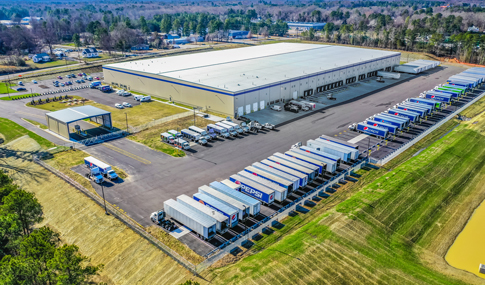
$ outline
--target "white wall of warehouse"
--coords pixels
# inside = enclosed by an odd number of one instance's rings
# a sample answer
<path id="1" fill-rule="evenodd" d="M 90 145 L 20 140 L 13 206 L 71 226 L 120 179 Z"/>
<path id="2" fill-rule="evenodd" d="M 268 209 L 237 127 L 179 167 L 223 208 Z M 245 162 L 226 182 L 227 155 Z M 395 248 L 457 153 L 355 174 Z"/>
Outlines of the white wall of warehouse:
<path id="1" fill-rule="evenodd" d="M 358 65 L 341 70 L 327 73 L 299 80 L 281 84 L 235 96 L 234 105 L 234 113 L 240 113 L 242 107 L 243 114 L 250 110 L 251 113 L 260 110 L 263 103 L 265 108 L 267 107 L 269 102 L 273 102 L 277 100 L 282 100 L 286 101 L 292 99 L 295 92 L 296 92 L 298 97 L 303 96 L 303 92 L 309 89 L 313 89 L 314 95 L 317 87 L 343 80 L 344 85 L 347 78 L 357 77 L 355 82 L 358 82 L 359 75 L 364 74 L 366 75 L 370 72 L 382 70 L 388 67 L 399 65 L 400 61 L 400 56 L 389 58 Z M 254 106 L 258 106 L 258 108 L 254 110 Z"/>

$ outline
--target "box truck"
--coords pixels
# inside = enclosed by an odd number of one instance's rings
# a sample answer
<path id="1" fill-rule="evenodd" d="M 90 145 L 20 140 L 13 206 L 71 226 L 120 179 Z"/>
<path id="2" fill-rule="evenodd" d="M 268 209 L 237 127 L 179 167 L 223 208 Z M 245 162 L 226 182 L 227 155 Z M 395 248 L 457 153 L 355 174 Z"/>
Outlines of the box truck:
<path id="1" fill-rule="evenodd" d="M 259 214 L 261 209 L 261 202 L 258 200 L 240 192 L 230 187 L 225 183 L 215 181 L 210 184 L 211 189 L 217 192 L 225 195 L 236 201 L 248 209 L 246 210 L 249 215 L 255 216 Z"/>
<path id="2" fill-rule="evenodd" d="M 181 138 L 182 136 L 178 131 L 174 130 L 170 130 L 166 132 L 170 134 L 175 138 Z"/>
<path id="3" fill-rule="evenodd" d="M 229 221 L 229 227 L 233 228 L 234 227 L 238 224 L 238 214 L 239 210 L 237 208 L 229 206 L 205 194 L 199 193 L 197 193 L 193 195 L 193 199 L 199 203 L 208 207 L 213 210 L 217 211 L 227 217 L 228 217 Z"/>
<path id="4" fill-rule="evenodd" d="M 204 215 L 215 220 L 216 220 L 216 231 L 221 234 L 227 232 L 229 225 L 229 218 L 222 214 L 198 202 L 190 197 L 186 195 L 181 195 L 177 197 L 177 202 L 186 206 L 196 211 L 201 215 Z"/>
<path id="5" fill-rule="evenodd" d="M 202 129 L 195 126 L 190 126 L 189 129 L 190 130 L 200 134 L 201 135 L 208 141 L 212 140 L 214 138 L 208 134 L 207 131 Z M 214 136 L 216 136 L 215 134 Z"/>
<path id="6" fill-rule="evenodd" d="M 230 135 L 227 129 L 213 124 L 209 124 L 208 126 L 207 124 L 207 130 L 208 132 L 212 132 L 216 134 L 221 137 L 226 138 L 228 138 Z"/>
<path id="7" fill-rule="evenodd" d="M 233 130 L 235 130 L 240 134 L 241 134 L 245 131 L 237 124 L 232 122 L 225 120 L 227 121 L 224 121 L 220 122 L 226 125 L 231 126 L 235 129 Z"/>
<path id="8" fill-rule="evenodd" d="M 175 139 L 171 134 L 165 132 L 160 134 L 162 142 L 167 142 L 165 143 L 173 144 Z"/>
<path id="9" fill-rule="evenodd" d="M 172 199 L 170 199 L 164 202 L 164 212 L 173 219 L 178 222 L 182 224 L 194 232 L 200 237 L 205 240 L 212 238 L 216 233 L 216 220 L 205 216 L 200 214 L 196 211 L 179 203 Z"/>
<path id="10" fill-rule="evenodd" d="M 84 162 L 87 167 L 91 169 L 91 168 L 98 167 L 102 175 L 107 178 L 111 180 L 115 180 L 119 178 L 118 176 L 112 168 L 111 166 L 91 156 L 89 157 L 84 158 Z"/>
<path id="11" fill-rule="evenodd" d="M 190 148 L 190 146 L 188 142 L 180 138 L 175 138 L 174 141 L 173 145 L 178 148 L 181 149 L 185 150 L 189 150 Z"/>
<path id="12" fill-rule="evenodd" d="M 207 144 L 207 139 L 206 141 L 205 137 L 198 133 L 187 129 L 183 129 L 181 132 L 182 136 L 183 137 L 190 140 L 200 144 L 200 145 L 204 145 Z"/>
<path id="13" fill-rule="evenodd" d="M 215 125 L 221 127 L 221 128 L 225 128 L 230 135 L 234 137 L 238 136 L 238 133 L 233 126 L 231 126 L 227 125 L 222 122 L 216 122 Z"/>
<path id="14" fill-rule="evenodd" d="M 255 182 L 256 183 L 266 187 L 274 191 L 274 196 L 275 194 L 274 200 L 278 202 L 280 202 L 284 201 L 287 197 L 288 191 L 283 187 L 279 186 L 279 185 L 261 177 L 251 174 L 245 171 L 241 171 L 236 174 L 240 176 L 241 177 L 243 177 Z"/>

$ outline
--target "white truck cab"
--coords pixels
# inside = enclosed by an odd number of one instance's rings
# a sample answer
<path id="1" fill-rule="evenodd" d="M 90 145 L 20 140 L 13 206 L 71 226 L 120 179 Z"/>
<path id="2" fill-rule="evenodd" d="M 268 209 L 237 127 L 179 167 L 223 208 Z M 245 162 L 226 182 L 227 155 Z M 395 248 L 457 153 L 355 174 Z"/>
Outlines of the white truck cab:
<path id="1" fill-rule="evenodd" d="M 161 133 L 161 140 L 164 142 L 171 144 L 173 144 L 175 139 L 173 135 L 169 133 L 163 132 L 165 133 Z"/>
<path id="2" fill-rule="evenodd" d="M 170 130 L 166 132 L 170 134 L 174 137 L 177 138 L 181 138 L 182 136 L 178 131 L 174 130 Z"/>
<path id="3" fill-rule="evenodd" d="M 178 138 L 174 140 L 174 146 L 176 146 L 178 148 L 185 150 L 189 150 L 190 148 L 190 146 L 188 142 L 180 138 Z"/>

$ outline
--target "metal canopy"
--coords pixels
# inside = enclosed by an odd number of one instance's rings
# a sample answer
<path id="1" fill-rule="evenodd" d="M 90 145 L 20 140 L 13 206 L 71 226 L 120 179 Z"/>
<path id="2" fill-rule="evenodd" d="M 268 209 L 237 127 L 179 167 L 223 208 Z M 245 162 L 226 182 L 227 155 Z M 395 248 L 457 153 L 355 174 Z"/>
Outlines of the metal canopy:
<path id="1" fill-rule="evenodd" d="M 89 118 L 105 115 L 109 115 L 112 113 L 93 106 L 88 105 L 84 106 L 69 108 L 58 111 L 48 113 L 45 115 L 60 122 L 68 124 L 77 121 Z"/>

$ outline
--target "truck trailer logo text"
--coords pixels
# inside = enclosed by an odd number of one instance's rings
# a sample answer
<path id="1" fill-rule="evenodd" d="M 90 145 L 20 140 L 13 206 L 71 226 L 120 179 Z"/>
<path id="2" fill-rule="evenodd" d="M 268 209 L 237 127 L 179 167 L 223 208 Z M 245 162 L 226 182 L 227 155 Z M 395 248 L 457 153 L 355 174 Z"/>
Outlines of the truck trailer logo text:
<path id="1" fill-rule="evenodd" d="M 253 189 L 241 184 L 242 185 L 242 189 L 247 193 L 256 197 L 260 199 L 262 198 L 262 193 L 259 192 Z"/>

